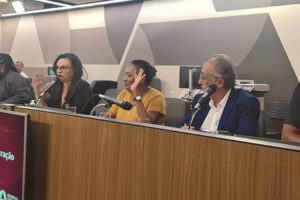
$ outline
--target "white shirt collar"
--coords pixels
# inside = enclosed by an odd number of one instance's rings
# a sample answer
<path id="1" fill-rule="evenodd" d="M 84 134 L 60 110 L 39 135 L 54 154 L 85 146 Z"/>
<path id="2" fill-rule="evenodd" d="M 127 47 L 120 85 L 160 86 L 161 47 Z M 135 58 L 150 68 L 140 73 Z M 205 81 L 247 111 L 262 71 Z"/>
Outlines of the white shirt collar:
<path id="1" fill-rule="evenodd" d="M 231 88 L 222 99 L 217 106 L 217 107 L 214 106 L 214 102 L 213 99 L 210 99 L 209 104 L 209 106 L 212 108 L 210 109 L 219 110 L 221 107 L 224 108 L 226 104 L 230 94 L 231 90 Z"/>

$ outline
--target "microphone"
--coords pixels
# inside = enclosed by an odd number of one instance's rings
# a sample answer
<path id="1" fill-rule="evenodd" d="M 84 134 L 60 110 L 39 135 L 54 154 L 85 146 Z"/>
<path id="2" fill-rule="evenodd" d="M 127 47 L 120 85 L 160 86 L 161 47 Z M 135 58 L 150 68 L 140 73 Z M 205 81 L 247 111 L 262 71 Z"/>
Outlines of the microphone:
<path id="1" fill-rule="evenodd" d="M 58 81 L 59 81 L 59 78 L 57 77 L 55 77 L 51 82 L 43 91 L 38 98 L 36 102 L 36 104 L 37 106 L 43 96 L 47 93 L 52 86 Z"/>
<path id="2" fill-rule="evenodd" d="M 194 120 L 196 115 L 197 115 L 200 110 L 201 106 L 207 101 L 208 97 L 212 95 L 214 93 L 215 93 L 217 88 L 215 84 L 210 84 L 212 85 L 209 85 L 206 91 L 199 99 L 192 112 L 191 118 L 188 125 L 188 129 L 190 129 L 191 125 L 192 124 Z"/>
<path id="3" fill-rule="evenodd" d="M 197 103 L 194 108 L 197 109 L 201 107 L 213 93 L 215 93 L 217 88 L 215 84 L 210 84 L 212 85 L 209 85 L 206 91 L 199 99 Z"/>
<path id="4" fill-rule="evenodd" d="M 50 90 L 49 89 L 60 79 L 57 77 L 55 77 L 48 86 L 44 89 L 42 93 L 41 93 L 39 98 L 43 97 L 45 94 L 46 93 Z"/>
<path id="5" fill-rule="evenodd" d="M 131 110 L 132 106 L 132 104 L 126 101 L 122 101 L 112 98 L 111 97 L 100 94 L 98 96 L 103 99 L 107 101 L 112 104 L 115 104 L 121 107 L 122 109 L 127 110 Z"/>

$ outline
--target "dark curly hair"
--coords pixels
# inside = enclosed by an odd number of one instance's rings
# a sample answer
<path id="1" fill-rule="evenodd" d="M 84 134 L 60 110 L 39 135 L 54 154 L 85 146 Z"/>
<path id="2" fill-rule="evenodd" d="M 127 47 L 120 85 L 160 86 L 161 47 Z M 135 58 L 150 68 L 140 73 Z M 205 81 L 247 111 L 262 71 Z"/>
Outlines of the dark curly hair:
<path id="1" fill-rule="evenodd" d="M 149 85 L 153 78 L 156 74 L 157 70 L 149 63 L 147 61 L 141 60 L 135 60 L 131 61 L 131 64 L 135 66 L 137 70 L 138 73 L 140 68 L 141 70 L 141 67 L 144 71 L 144 74 L 146 74 L 146 77 L 145 82 L 147 86 Z"/>
<path id="2" fill-rule="evenodd" d="M 0 64 L 4 64 L 6 72 L 7 71 L 13 71 L 17 72 L 16 67 L 15 69 L 15 65 L 10 55 L 4 53 L 0 53 Z"/>

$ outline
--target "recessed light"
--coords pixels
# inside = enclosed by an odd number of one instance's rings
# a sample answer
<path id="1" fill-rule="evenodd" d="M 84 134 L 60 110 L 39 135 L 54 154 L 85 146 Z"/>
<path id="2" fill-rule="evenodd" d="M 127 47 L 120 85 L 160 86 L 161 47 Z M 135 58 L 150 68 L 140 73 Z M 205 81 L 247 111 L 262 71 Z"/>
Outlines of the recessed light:
<path id="1" fill-rule="evenodd" d="M 25 12 L 24 6 L 23 5 L 21 1 L 13 1 L 12 4 L 13 8 L 15 9 L 16 13 L 21 13 Z"/>
<path id="2" fill-rule="evenodd" d="M 46 9 L 38 10 L 27 11 L 22 13 L 14 13 L 2 14 L 1 16 L 2 18 L 18 16 L 28 15 L 33 14 L 46 13 L 58 11 L 64 11 L 76 9 L 83 8 L 87 8 L 97 6 L 102 6 L 115 4 L 122 3 L 139 1 L 141 0 L 108 0 L 110 1 L 93 2 L 95 3 L 82 4 L 71 6 L 60 7 L 54 8 L 50 8 Z"/>

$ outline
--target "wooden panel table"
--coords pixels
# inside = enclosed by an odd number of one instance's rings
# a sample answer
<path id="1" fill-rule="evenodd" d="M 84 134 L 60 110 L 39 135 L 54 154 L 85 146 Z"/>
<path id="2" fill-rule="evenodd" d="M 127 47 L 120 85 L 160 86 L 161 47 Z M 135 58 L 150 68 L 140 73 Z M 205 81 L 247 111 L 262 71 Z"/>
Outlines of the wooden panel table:
<path id="1" fill-rule="evenodd" d="M 279 199 L 300 199 L 300 157 L 299 146 L 284 143 L 253 139 L 242 137 L 228 136 L 191 131 L 155 125 L 141 124 L 81 115 L 75 115 L 35 108 L 15 107 L 15 111 L 31 114 L 31 133 L 28 137 L 26 195 L 26 200 L 64 200 L 68 199 L 89 200 L 169 200 L 220 199 L 224 200 L 241 199 Z"/>

